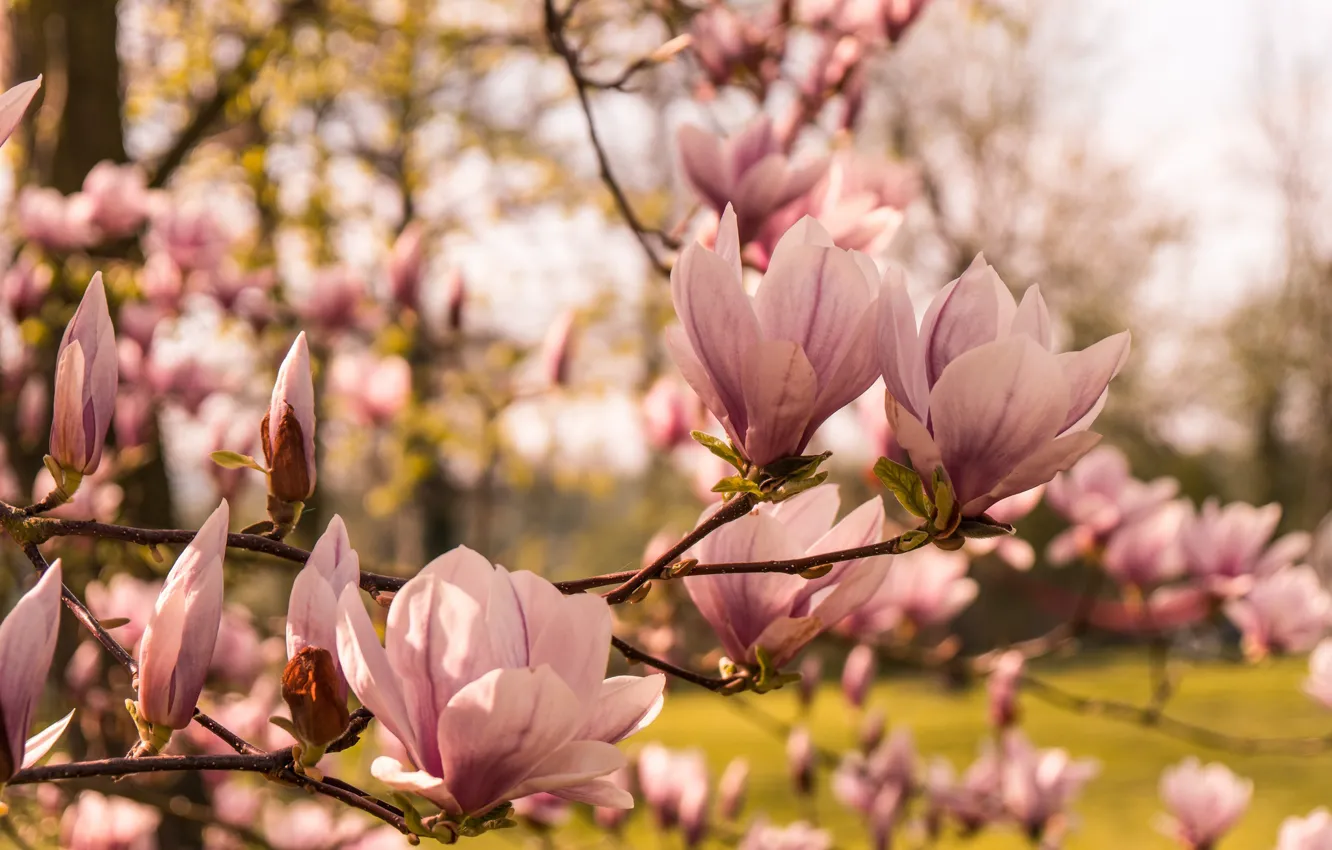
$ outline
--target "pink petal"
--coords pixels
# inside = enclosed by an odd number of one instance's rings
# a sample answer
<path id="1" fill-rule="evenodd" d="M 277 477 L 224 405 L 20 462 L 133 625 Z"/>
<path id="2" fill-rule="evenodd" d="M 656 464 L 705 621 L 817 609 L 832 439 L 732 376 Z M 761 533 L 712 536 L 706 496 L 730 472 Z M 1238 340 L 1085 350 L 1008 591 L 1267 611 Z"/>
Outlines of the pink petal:
<path id="1" fill-rule="evenodd" d="M 950 284 L 934 298 L 922 321 L 920 336 L 928 382 L 932 386 L 939 380 L 945 368 L 964 353 L 1008 334 L 1017 307 L 1011 294 L 992 267 L 985 263 L 983 255 L 978 255 L 966 272 L 957 280 Z"/>
<path id="2" fill-rule="evenodd" d="M 84 396 L 85 359 L 80 342 L 74 341 L 60 351 L 56 371 L 53 414 L 49 450 L 51 455 L 59 462 L 81 472 L 90 465 L 91 455 L 88 449 L 89 441 L 85 432 L 85 420 L 84 416 L 86 404 Z"/>
<path id="3" fill-rule="evenodd" d="M 1029 336 L 1048 351 L 1052 344 L 1052 326 L 1047 306 L 1037 286 L 1033 285 L 1027 289 L 1013 319 L 1011 333 L 1015 335 L 1021 334 Z"/>
<path id="4" fill-rule="evenodd" d="M 301 428 L 307 469 L 309 474 L 311 489 L 315 486 L 315 466 L 314 438 L 316 425 L 314 392 L 311 372 L 310 355 L 304 331 L 300 332 L 280 367 L 272 394 L 269 413 L 270 423 L 269 433 L 271 444 L 276 439 L 278 432 L 277 424 L 285 412 L 285 406 L 290 405 L 294 416 Z M 270 447 L 275 453 L 276 445 Z"/>
<path id="5" fill-rule="evenodd" d="M 898 444 L 909 454 L 913 467 L 922 475 L 927 491 L 932 491 L 931 483 L 933 470 L 942 465 L 942 458 L 939 446 L 925 425 L 920 421 L 891 394 L 886 394 L 885 399 L 886 415 Z"/>
<path id="6" fill-rule="evenodd" d="M 904 274 L 899 267 L 890 267 L 885 274 L 876 303 L 877 348 L 880 368 L 888 391 L 906 411 L 923 422 L 928 413 L 928 386 L 925 379 L 923 356 L 917 330 L 914 309 L 906 289 Z"/>
<path id="7" fill-rule="evenodd" d="M 26 741 L 21 769 L 25 769 L 34 765 L 46 755 L 60 738 L 68 727 L 76 711 L 72 710 L 63 717 Z"/>
<path id="8" fill-rule="evenodd" d="M 444 780 L 423 771 L 410 771 L 399 761 L 390 757 L 382 756 L 376 758 L 371 765 L 371 773 L 376 779 L 397 790 L 424 797 L 451 814 L 463 814 L 462 810 L 450 793 Z"/>
<path id="9" fill-rule="evenodd" d="M 581 793 L 593 792 L 587 786 L 590 782 L 625 767 L 628 761 L 623 753 L 612 745 L 601 741 L 577 740 L 568 743 L 539 763 L 525 780 L 512 792 L 512 796 L 518 797 L 541 792 L 558 793 L 563 789 L 569 789 L 571 793 Z"/>
<path id="10" fill-rule="evenodd" d="M 807 554 L 812 555 L 869 545 L 882 541 L 885 516 L 882 500 L 877 496 L 859 506 L 819 539 L 807 547 Z M 821 589 L 838 582 L 847 571 L 860 561 L 846 561 L 836 565 L 823 577 L 807 581 L 799 599 L 806 601 Z M 887 560 L 885 555 L 882 560 L 878 558 L 872 559 L 880 570 L 887 569 Z M 796 610 L 802 610 L 798 600 Z"/>
<path id="11" fill-rule="evenodd" d="M 483 608 L 487 607 L 495 585 L 494 580 L 498 571 L 494 565 L 482 555 L 466 546 L 458 546 L 432 560 L 421 572 L 460 589 L 470 596 Z"/>
<path id="12" fill-rule="evenodd" d="M 761 647 L 766 651 L 773 666 L 779 668 L 794 658 L 799 651 L 832 623 L 825 623 L 818 618 L 813 616 L 797 618 L 785 617 L 772 621 L 753 643 L 753 647 Z M 745 660 L 751 663 L 756 663 L 756 654 L 752 649 Z"/>
<path id="13" fill-rule="evenodd" d="M 451 790 L 463 811 L 478 814 L 505 800 L 551 787 L 518 790 L 540 765 L 572 740 L 581 725 L 581 702 L 550 666 L 535 668 L 493 670 L 459 690 L 439 717 L 438 733 L 440 761 Z M 600 774 L 594 771 L 567 784 L 576 784 Z M 607 773 L 621 765 L 616 764 L 602 772 Z M 574 767 L 567 763 L 559 766 L 566 770 Z"/>
<path id="14" fill-rule="evenodd" d="M 813 488 L 785 501 L 765 506 L 764 510 L 783 524 L 792 544 L 806 551 L 833 527 L 840 504 L 839 486 L 833 483 Z"/>
<path id="15" fill-rule="evenodd" d="M 529 650 L 528 666 L 549 665 L 586 707 L 595 705 L 601 694 L 608 661 L 613 619 L 609 606 L 600 596 L 592 594 L 564 595 L 547 580 L 530 572 L 523 571 L 510 574 L 522 613 L 524 629 Z"/>
<path id="16" fill-rule="evenodd" d="M 362 704 L 372 712 L 391 734 L 401 742 L 414 762 L 422 764 L 423 760 L 411 722 L 401 684 L 402 677 L 410 674 L 394 669 L 384 648 L 379 643 L 372 623 L 362 604 L 357 587 L 347 587 L 339 598 L 337 629 L 338 656 L 349 685 Z"/>
<path id="17" fill-rule="evenodd" d="M 736 214 L 732 205 L 727 203 L 719 221 L 715 244 L 715 253 L 729 264 L 736 280 L 742 280 L 743 272 L 741 253 L 742 246 L 739 240 Z"/>
<path id="18" fill-rule="evenodd" d="M 618 676 L 603 681 L 600 697 L 592 713 L 579 733 L 577 738 L 616 743 L 647 727 L 659 715 L 664 703 L 665 676 L 659 673 L 646 676 Z"/>
<path id="19" fill-rule="evenodd" d="M 798 344 L 783 340 L 763 340 L 750 348 L 743 363 L 747 428 L 743 448 L 748 460 L 761 466 L 783 457 L 799 454 L 804 448 L 803 435 L 811 416 L 817 388 L 817 379 L 813 368 Z"/>
<path id="20" fill-rule="evenodd" d="M 760 340 L 759 324 L 750 300 L 726 260 L 694 244 L 686 249 L 672 271 L 671 277 L 673 302 L 694 352 L 716 390 L 725 411 L 737 431 L 743 433 L 746 427 L 744 370 L 750 351 Z"/>
<path id="21" fill-rule="evenodd" d="M 717 137 L 697 127 L 686 125 L 678 130 L 677 141 L 685 178 L 704 201 L 718 211 L 722 210 L 731 199 L 732 187 L 719 141 Z"/>
<path id="22" fill-rule="evenodd" d="M 1100 442 L 1102 436 L 1094 432 L 1081 431 L 1064 434 L 1048 442 L 1024 460 L 1012 471 L 988 494 L 964 505 L 964 514 L 973 515 L 984 512 L 996 502 L 1051 480 L 1057 473 L 1067 470 Z"/>
<path id="23" fill-rule="evenodd" d="M 1121 369 L 1128 357 L 1130 346 L 1130 334 L 1126 331 L 1102 340 L 1083 350 L 1059 355 L 1060 364 L 1064 370 L 1070 391 L 1069 407 L 1062 430 L 1066 430 L 1084 418 L 1103 396 L 1109 382 Z"/>
<path id="24" fill-rule="evenodd" d="M 878 368 L 875 356 L 875 333 L 876 319 L 874 306 L 871 302 L 845 335 L 853 343 L 841 352 L 842 356 L 829 370 L 826 378 L 821 378 L 812 416 L 805 435 L 806 443 L 816 430 L 828 418 L 863 394 L 878 379 Z"/>
<path id="25" fill-rule="evenodd" d="M 931 420 L 934 437 L 960 504 L 965 505 L 986 493 L 1058 433 L 1068 407 L 1068 390 L 1057 358 L 1023 335 L 969 349 L 950 363 L 931 393 Z M 1036 482 L 1009 490 L 1004 496 L 1034 486 Z"/>
<path id="26" fill-rule="evenodd" d="M 8 89 L 0 97 L 0 143 L 6 141 L 22 120 L 28 108 L 41 86 L 43 77 L 40 75 L 35 79 L 23 82 Z"/>
<path id="27" fill-rule="evenodd" d="M 742 441 L 731 425 L 730 412 L 725 405 L 710 376 L 695 353 L 682 326 L 674 325 L 666 329 L 665 338 L 667 351 L 682 376 L 706 408 L 725 428 L 729 436 L 738 444 Z"/>
<path id="28" fill-rule="evenodd" d="M 324 532 L 312 548 L 308 564 L 314 564 L 316 569 L 333 589 L 337 596 L 347 584 L 359 583 L 359 556 L 351 546 L 345 523 L 339 515 L 335 514 L 329 522 Z"/>
<path id="29" fill-rule="evenodd" d="M 550 792 L 562 798 L 605 808 L 629 809 L 634 807 L 634 799 L 632 795 L 613 780 L 599 778 L 589 782 L 559 789 Z"/>
<path id="30" fill-rule="evenodd" d="M 62 582 L 61 564 L 58 559 L 42 575 L 34 587 L 22 596 L 0 625 L 0 721 L 8 750 L 15 762 L 23 762 L 25 741 L 37 704 L 42 694 L 54 653 L 59 625 Z"/>

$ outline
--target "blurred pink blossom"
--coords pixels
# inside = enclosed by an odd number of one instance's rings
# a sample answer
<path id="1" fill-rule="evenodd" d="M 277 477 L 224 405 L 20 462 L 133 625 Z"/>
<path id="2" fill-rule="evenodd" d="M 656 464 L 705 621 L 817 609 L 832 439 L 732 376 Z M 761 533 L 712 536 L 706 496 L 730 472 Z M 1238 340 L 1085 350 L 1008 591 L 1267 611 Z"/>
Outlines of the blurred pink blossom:
<path id="1" fill-rule="evenodd" d="M 346 266 L 328 266 L 316 271 L 310 287 L 298 298 L 293 298 L 293 306 L 304 322 L 326 332 L 336 332 L 348 330 L 359 325 L 363 317 L 363 305 L 367 292 L 367 283 L 360 273 Z"/>
<path id="2" fill-rule="evenodd" d="M 977 758 L 959 779 L 950 763 L 940 758 L 933 759 L 925 772 L 924 789 L 927 810 L 926 819 L 930 834 L 937 835 L 944 817 L 954 820 L 964 835 L 969 835 L 1000 818 L 1002 814 L 1000 763 L 992 743 L 987 741 Z"/>
<path id="3" fill-rule="evenodd" d="M 120 165 L 110 161 L 102 161 L 95 165 L 83 179 L 82 195 L 88 199 L 92 207 L 91 221 L 101 238 L 113 239 L 131 235 L 139 228 L 151 212 L 152 200 L 143 171 L 135 165 Z"/>
<path id="4" fill-rule="evenodd" d="M 58 251 L 67 251 L 90 246 L 99 240 L 93 221 L 94 208 L 90 198 L 80 195 L 72 195 L 67 198 L 54 188 L 27 185 L 20 191 L 16 206 L 16 214 L 19 230 L 24 239 Z"/>
<path id="5" fill-rule="evenodd" d="M 1000 731 L 1015 725 L 1018 717 L 1018 695 L 1025 659 L 1021 652 L 1014 650 L 1009 650 L 1000 655 L 987 680 L 987 690 L 990 724 Z"/>
<path id="6" fill-rule="evenodd" d="M 1323 636 L 1332 622 L 1332 596 L 1323 586 L 1318 574 L 1310 566 L 1286 566 L 1275 573 L 1258 578 L 1244 596 L 1226 603 L 1224 610 L 1228 618 L 1241 630 L 1246 654 L 1252 658 L 1261 658 L 1270 653 L 1302 652 L 1311 649 Z"/>
<path id="7" fill-rule="evenodd" d="M 1304 532 L 1294 532 L 1272 541 L 1272 536 L 1280 520 L 1282 509 L 1277 502 L 1258 507 L 1240 501 L 1221 506 L 1216 498 L 1208 498 L 1198 511 L 1186 520 L 1181 531 L 1181 543 L 1186 569 L 1191 577 L 1205 584 L 1218 596 L 1232 596 L 1243 592 L 1252 578 L 1269 576 L 1303 557 L 1311 546 L 1311 536 Z"/>
<path id="8" fill-rule="evenodd" d="M 165 204 L 154 214 L 145 242 L 148 253 L 164 252 L 184 271 L 216 269 L 230 250 L 231 237 L 216 216 L 204 202 L 195 202 L 177 202 Z"/>
<path id="9" fill-rule="evenodd" d="M 181 298 L 184 292 L 184 277 L 181 270 L 167 253 L 154 253 L 149 256 L 143 265 L 139 280 L 139 287 L 144 297 L 150 302 L 164 310 L 174 313 L 179 307 Z"/>
<path id="10" fill-rule="evenodd" d="M 867 817 L 872 816 L 876 809 L 905 798 L 916 791 L 918 783 L 918 758 L 910 730 L 903 728 L 894 731 L 888 740 L 878 745 L 867 754 L 853 751 L 846 754 L 832 777 L 832 792 L 839 802 Z M 886 795 L 891 799 L 879 802 Z"/>
<path id="11" fill-rule="evenodd" d="M 264 807 L 260 823 L 262 833 L 275 850 L 326 850 L 331 847 L 340 847 L 343 842 L 356 837 L 364 831 L 364 824 L 355 814 L 334 808 L 326 801 L 299 800 L 289 803 L 270 802 Z"/>
<path id="12" fill-rule="evenodd" d="M 788 772 L 797 795 L 808 796 L 814 792 L 816 750 L 812 738 L 807 727 L 798 725 L 793 728 L 787 737 L 786 752 Z"/>
<path id="13" fill-rule="evenodd" d="M 1035 563 L 1035 552 L 1030 543 L 1015 534 L 988 538 L 968 539 L 965 545 L 966 552 L 974 558 L 993 553 L 1015 570 L 1028 571 Z M 1045 491 L 1045 485 L 1010 496 L 992 505 L 985 513 L 995 521 L 1012 525 L 1024 518 L 1039 505 Z"/>
<path id="14" fill-rule="evenodd" d="M 87 606 L 100 620 L 127 619 L 127 623 L 115 629 L 113 634 L 120 643 L 133 653 L 137 648 L 148 618 L 161 591 L 161 582 L 139 580 L 126 573 L 117 573 L 104 583 L 100 581 L 89 582 L 86 589 Z"/>
<path id="15" fill-rule="evenodd" d="M 1304 684 L 1305 692 L 1326 707 L 1332 709 L 1332 640 L 1323 640 L 1314 648 L 1309 657 L 1309 675 Z"/>
<path id="16" fill-rule="evenodd" d="M 951 620 L 975 599 L 979 590 L 976 582 L 966 576 L 970 561 L 962 552 L 947 552 L 931 546 L 903 555 L 893 556 L 878 586 L 864 603 L 856 608 L 842 622 L 837 631 L 870 643 L 906 622 L 918 629 L 939 625 Z"/>
<path id="17" fill-rule="evenodd" d="M 873 684 L 877 671 L 877 657 L 873 647 L 863 644 L 859 644 L 849 652 L 844 664 L 841 679 L 842 692 L 847 702 L 856 708 L 862 708 Z"/>
<path id="18" fill-rule="evenodd" d="M 38 260 L 30 251 L 20 252 L 18 259 L 0 278 L 0 296 L 14 321 L 20 322 L 38 313 L 51 286 L 54 271 L 51 266 Z"/>
<path id="19" fill-rule="evenodd" d="M 748 761 L 742 756 L 737 756 L 728 763 L 718 783 L 717 793 L 718 801 L 718 813 L 723 820 L 734 821 L 738 819 L 746 801 L 750 768 Z"/>
<path id="20" fill-rule="evenodd" d="M 157 831 L 163 817 L 156 808 L 123 797 L 113 796 L 107 797 L 95 791 L 82 791 L 61 817 L 61 847 L 67 850 L 158 850 Z"/>
<path id="21" fill-rule="evenodd" d="M 1285 818 L 1281 826 L 1276 850 L 1329 850 L 1332 846 L 1332 816 L 1326 808 L 1320 807 L 1304 818 L 1294 817 Z"/>
<path id="22" fill-rule="evenodd" d="M 1054 478 L 1046 492 L 1046 503 L 1071 523 L 1072 527 L 1059 535 L 1050 543 L 1049 556 L 1056 564 L 1066 563 L 1074 558 L 1095 556 L 1115 528 L 1143 517 L 1174 497 L 1179 484 L 1174 478 L 1159 478 L 1151 482 L 1140 481 L 1132 477 L 1127 458 L 1118 448 L 1099 445 L 1070 469 Z"/>
<path id="23" fill-rule="evenodd" d="M 414 310 L 420 310 L 420 291 L 424 267 L 424 226 L 417 220 L 407 224 L 398 235 L 390 249 L 385 265 L 390 300 L 399 307 Z"/>
<path id="24" fill-rule="evenodd" d="M 513 801 L 513 813 L 540 828 L 550 829 L 567 823 L 573 814 L 571 804 L 568 800 L 546 792 L 539 793 L 518 798 Z"/>
<path id="25" fill-rule="evenodd" d="M 640 751 L 636 765 L 637 778 L 643 801 L 652 813 L 659 827 L 664 830 L 679 828 L 687 847 L 696 847 L 708 832 L 709 780 L 706 762 L 702 751 L 696 749 L 672 751 L 656 743 L 649 743 Z"/>
<path id="26" fill-rule="evenodd" d="M 1149 591 L 1180 576 L 1184 568 L 1180 537 L 1184 525 L 1190 514 L 1188 503 L 1178 500 L 1160 504 L 1153 509 L 1140 513 L 1131 521 L 1120 525 L 1109 535 L 1101 561 L 1107 574 L 1119 584 L 1132 586 Z"/>
<path id="27" fill-rule="evenodd" d="M 832 834 L 802 821 L 781 827 L 759 820 L 753 824 L 738 846 L 738 850 L 830 850 L 834 847 Z"/>
<path id="28" fill-rule="evenodd" d="M 1003 799 L 1008 812 L 1033 836 L 1040 836 L 1054 819 L 1063 815 L 1088 782 L 1099 773 L 1099 763 L 1089 759 L 1072 759 L 1064 749 L 1037 749 L 1018 729 L 1005 732 L 1001 765 Z"/>
<path id="29" fill-rule="evenodd" d="M 368 351 L 341 351 L 332 358 L 327 379 L 327 391 L 360 425 L 380 427 L 391 423 L 409 402 L 411 393 L 411 369 L 406 360 L 395 355 L 379 357 Z"/>
<path id="30" fill-rule="evenodd" d="M 676 378 L 669 376 L 662 376 L 655 381 L 642 400 L 641 409 L 645 436 L 652 447 L 664 452 L 690 441 L 690 432 L 698 427 L 701 416 L 701 406 L 696 395 Z"/>
<path id="31" fill-rule="evenodd" d="M 1241 778 L 1220 763 L 1202 765 L 1197 758 L 1190 756 L 1178 764 L 1163 771 L 1160 781 L 1160 796 L 1172 818 L 1170 832 L 1186 850 L 1210 850 L 1220 838 L 1232 829 L 1248 808 L 1253 792 L 1253 781 Z"/>

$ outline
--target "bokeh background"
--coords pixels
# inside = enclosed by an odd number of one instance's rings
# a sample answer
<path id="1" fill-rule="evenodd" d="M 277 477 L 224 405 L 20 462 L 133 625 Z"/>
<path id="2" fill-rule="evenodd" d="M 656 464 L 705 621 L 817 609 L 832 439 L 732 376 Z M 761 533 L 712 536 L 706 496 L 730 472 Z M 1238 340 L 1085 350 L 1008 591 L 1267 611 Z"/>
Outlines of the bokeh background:
<path id="1" fill-rule="evenodd" d="M 674 138 L 684 123 L 728 133 L 792 100 L 781 88 L 762 104 L 743 86 L 715 85 L 689 47 L 580 102 L 563 59 L 552 51 L 537 0 L 8 0 L 1 41 L 8 85 L 44 74 L 43 92 L 3 154 L 0 302 L 0 497 L 19 505 L 41 497 L 55 346 L 92 272 L 106 275 L 121 347 L 121 385 L 110 460 L 63 513 L 147 527 L 196 527 L 223 495 L 244 524 L 264 517 L 261 476 L 210 464 L 214 449 L 253 453 L 276 366 L 299 328 L 311 338 L 319 406 L 319 487 L 292 542 L 308 546 L 334 513 L 344 517 L 364 566 L 409 576 L 435 555 L 463 542 L 499 563 L 561 579 L 635 567 L 661 538 L 690 528 L 719 473 L 710 455 L 681 436 L 697 421 L 661 345 L 671 312 L 668 286 L 608 193 L 587 129 L 591 114 L 615 178 L 662 257 L 709 226 L 681 172 Z M 1135 350 L 1098 425 L 1142 477 L 1175 476 L 1188 496 L 1281 503 L 1282 529 L 1316 532 L 1311 565 L 1328 575 L 1321 523 L 1332 508 L 1332 170 L 1331 6 L 1318 0 L 1077 0 L 932 0 L 895 41 L 869 52 L 854 126 L 815 119 L 796 142 L 797 156 L 849 150 L 874 162 L 899 199 L 905 223 L 876 259 L 905 266 L 915 293 L 930 294 L 983 253 L 1015 291 L 1040 284 L 1067 350 L 1131 327 Z M 751 799 L 742 825 L 720 824 L 708 841 L 731 845 L 751 816 L 813 820 L 833 830 L 837 847 L 868 847 L 860 821 L 822 789 L 813 800 L 792 795 L 784 756 L 789 723 L 804 723 L 830 754 L 851 745 L 859 719 L 834 692 L 847 642 L 831 637 L 812 647 L 829 680 L 807 716 L 789 692 L 724 700 L 674 685 L 662 720 L 627 746 L 701 747 L 715 778 L 734 755 L 751 762 Z M 194 778 L 25 791 L 0 845 L 67 846 L 96 830 L 70 813 L 80 787 L 157 806 L 156 847 L 351 847 L 372 824 L 256 781 Z M 1149 728 L 1062 709 L 1034 706 L 1026 722 L 1033 739 L 1101 760 L 1067 847 L 1169 847 L 1154 825 L 1158 771 L 1190 749 Z M 1299 691 L 1301 659 L 1244 665 L 1229 634 L 1191 642 L 1177 655 L 1178 715 L 1241 735 L 1324 733 L 1328 721 Z M 262 737 L 273 705 L 291 565 L 236 552 L 228 560 L 228 643 L 209 696 L 214 711 Z M 1067 614 L 1039 590 L 1084 587 L 1085 569 L 1047 564 L 1044 549 L 1064 524 L 1042 506 L 1018 527 L 1038 556 L 1027 574 L 985 554 L 970 566 L 982 592 L 950 629 L 971 653 L 1042 634 Z M 913 732 L 922 751 L 965 765 L 988 732 L 977 682 L 886 660 L 870 703 Z M 682 0 L 583 0 L 568 25 L 589 78 L 606 81 L 690 28 L 702 5 Z M 134 736 L 120 705 L 129 687 L 67 623 L 45 714 L 81 707 L 66 749 L 77 758 L 118 753 Z M 1230 758 L 1258 786 L 1253 807 L 1229 847 L 1269 847 L 1281 818 L 1323 803 L 1332 756 Z M 136 547 L 69 539 L 49 546 L 96 609 L 130 616 L 169 564 Z M 1142 649 L 1094 632 L 1040 670 L 1078 694 L 1145 699 L 1150 683 Z M 880 492 L 868 470 L 887 445 L 878 390 L 831 420 L 816 439 L 849 507 Z M 620 612 L 623 635 L 699 670 L 717 663 L 712 636 L 676 587 Z M 622 837 L 602 834 L 577 810 L 562 825 L 485 837 L 476 846 L 682 847 L 638 813 Z M 818 32 L 794 26 L 781 77 L 795 87 L 817 57 Z M 0 593 L 17 594 L 28 564 L 5 546 Z M 1026 840 L 1011 830 L 970 840 L 970 847 L 1021 847 Z M 87 179 L 101 162 L 134 163 L 143 182 L 118 171 Z M 344 767 L 363 771 L 374 736 Z M 757 17 L 763 2 L 731 7 Z"/>

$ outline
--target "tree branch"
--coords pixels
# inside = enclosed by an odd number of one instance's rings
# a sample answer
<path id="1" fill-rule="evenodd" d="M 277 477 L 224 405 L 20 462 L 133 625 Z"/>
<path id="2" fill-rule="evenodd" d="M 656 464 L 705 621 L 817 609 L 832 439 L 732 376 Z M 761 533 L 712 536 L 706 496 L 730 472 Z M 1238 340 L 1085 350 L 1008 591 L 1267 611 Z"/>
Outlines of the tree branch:
<path id="1" fill-rule="evenodd" d="M 638 649 L 620 638 L 612 636 L 612 646 L 617 649 L 628 661 L 642 663 L 691 683 L 715 692 L 721 692 L 726 690 L 738 681 L 740 677 L 724 678 L 708 677 L 677 666 Z"/>

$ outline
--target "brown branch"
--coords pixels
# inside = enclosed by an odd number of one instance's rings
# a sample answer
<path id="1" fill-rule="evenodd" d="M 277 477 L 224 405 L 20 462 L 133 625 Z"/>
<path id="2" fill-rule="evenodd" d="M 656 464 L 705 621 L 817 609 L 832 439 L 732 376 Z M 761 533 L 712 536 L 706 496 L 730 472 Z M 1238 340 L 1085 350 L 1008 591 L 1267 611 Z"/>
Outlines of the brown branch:
<path id="1" fill-rule="evenodd" d="M 585 118 L 590 140 L 597 159 L 601 180 L 608 190 L 621 216 L 633 232 L 652 266 L 662 275 L 670 275 L 671 267 L 658 256 L 648 237 L 650 230 L 642 223 L 612 171 L 609 159 L 597 129 L 588 92 L 592 85 L 581 70 L 578 52 L 568 41 L 565 28 L 575 3 L 564 14 L 557 11 L 554 0 L 544 0 L 544 16 L 547 41 L 552 50 L 563 59 L 575 87 L 576 94 Z M 659 238 L 665 235 L 655 231 Z"/>
<path id="2" fill-rule="evenodd" d="M 613 590 L 603 595 L 609 604 L 618 604 L 628 600 L 639 587 L 661 574 L 662 570 L 669 566 L 686 551 L 718 528 L 747 514 L 754 507 L 755 499 L 751 494 L 742 494 L 724 505 L 659 557 L 632 575 Z"/>
<path id="3" fill-rule="evenodd" d="M 741 678 L 739 677 L 726 678 L 708 677 L 677 666 L 638 649 L 620 638 L 612 636 L 612 646 L 616 649 L 629 661 L 642 663 L 691 683 L 715 692 L 725 691 Z"/>

